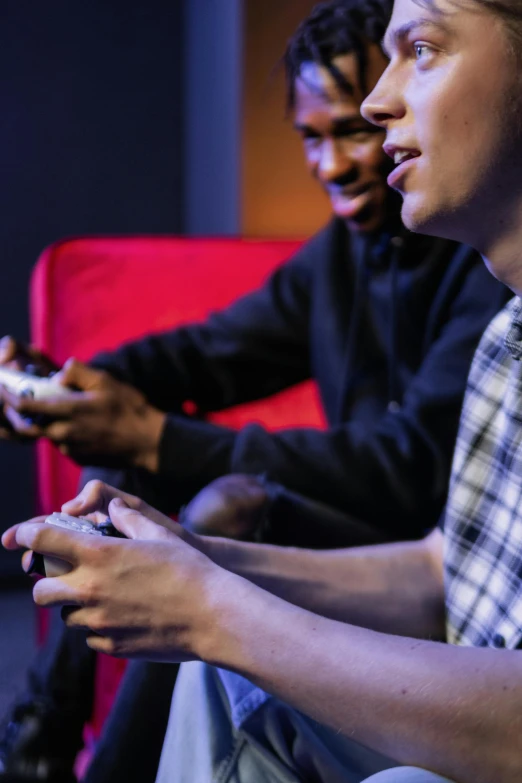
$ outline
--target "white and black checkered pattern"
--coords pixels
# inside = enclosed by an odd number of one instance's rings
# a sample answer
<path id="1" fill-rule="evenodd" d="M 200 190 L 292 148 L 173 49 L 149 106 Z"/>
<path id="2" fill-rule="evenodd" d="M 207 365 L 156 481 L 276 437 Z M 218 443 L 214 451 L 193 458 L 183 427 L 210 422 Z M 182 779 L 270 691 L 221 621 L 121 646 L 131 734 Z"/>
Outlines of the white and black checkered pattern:
<path id="1" fill-rule="evenodd" d="M 451 482 L 445 518 L 445 567 L 448 641 L 454 644 L 514 648 L 522 647 L 522 363 L 519 359 L 522 355 L 522 302 L 516 298 L 490 324 L 476 352 L 468 381 L 453 465 Z"/>

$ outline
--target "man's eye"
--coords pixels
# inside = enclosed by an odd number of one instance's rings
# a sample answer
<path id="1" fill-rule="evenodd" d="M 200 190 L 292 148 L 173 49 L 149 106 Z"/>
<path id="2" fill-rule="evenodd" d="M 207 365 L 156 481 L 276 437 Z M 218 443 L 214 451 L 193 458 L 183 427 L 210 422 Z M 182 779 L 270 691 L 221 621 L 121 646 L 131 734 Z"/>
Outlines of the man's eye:
<path id="1" fill-rule="evenodd" d="M 380 128 L 369 126 L 358 127 L 351 128 L 339 133 L 338 138 L 342 139 L 348 143 L 356 144 L 369 142 L 373 140 L 376 134 L 382 132 Z"/>
<path id="2" fill-rule="evenodd" d="M 366 128 L 362 128 L 358 129 L 354 129 L 344 135 L 349 138 L 353 140 L 364 140 L 373 135 L 372 129 Z"/>
<path id="3" fill-rule="evenodd" d="M 421 43 L 415 43 L 413 46 L 416 60 L 424 59 L 432 52 L 431 48 L 427 44 Z"/>

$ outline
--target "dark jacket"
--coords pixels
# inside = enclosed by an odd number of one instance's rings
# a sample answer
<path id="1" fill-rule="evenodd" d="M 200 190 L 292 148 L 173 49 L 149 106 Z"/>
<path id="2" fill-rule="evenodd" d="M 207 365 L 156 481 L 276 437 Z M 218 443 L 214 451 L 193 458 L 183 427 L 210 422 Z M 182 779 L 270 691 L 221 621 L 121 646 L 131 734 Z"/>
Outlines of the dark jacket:
<path id="1" fill-rule="evenodd" d="M 417 535 L 436 523 L 444 502 L 466 378 L 475 347 L 485 327 L 511 294 L 488 273 L 477 253 L 452 242 L 403 232 L 400 237 L 350 235 L 342 221 L 334 219 L 270 277 L 263 287 L 201 323 L 132 342 L 117 351 L 97 357 L 94 364 L 142 390 L 153 405 L 170 413 L 161 444 L 160 471 L 181 504 L 212 479 L 229 472 L 261 473 L 291 489 L 398 535 Z M 269 395 L 310 377 L 316 379 L 330 428 L 326 432 L 306 428 L 269 432 L 254 423 L 237 432 L 182 414 L 181 405 L 190 399 L 201 414 Z"/>

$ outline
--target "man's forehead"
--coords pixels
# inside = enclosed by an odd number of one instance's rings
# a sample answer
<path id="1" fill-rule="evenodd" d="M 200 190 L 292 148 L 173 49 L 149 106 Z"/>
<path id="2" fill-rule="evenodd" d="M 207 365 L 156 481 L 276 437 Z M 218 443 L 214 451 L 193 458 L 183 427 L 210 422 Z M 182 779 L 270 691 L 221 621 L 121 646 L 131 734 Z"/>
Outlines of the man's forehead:
<path id="1" fill-rule="evenodd" d="M 346 83 L 346 89 L 342 90 L 330 69 L 315 62 L 304 62 L 301 66 L 296 82 L 296 89 L 302 93 L 307 92 L 329 101 L 335 101 L 347 95 L 351 95 L 355 92 L 358 80 L 357 63 L 354 54 L 346 54 L 334 59 L 332 64 L 340 73 Z"/>
<path id="2" fill-rule="evenodd" d="M 365 60 L 364 74 L 360 73 L 361 64 L 356 54 L 352 52 L 341 54 L 334 57 L 331 62 L 331 67 L 311 61 L 302 62 L 295 84 L 297 94 L 308 98 L 314 95 L 320 100 L 332 103 L 356 103 L 358 107 L 362 101 L 378 80 L 386 67 L 387 61 L 378 44 L 370 44 L 367 48 Z M 333 72 L 334 68 L 342 79 L 337 80 Z M 361 83 L 361 76 L 367 89 L 364 89 Z"/>
<path id="3" fill-rule="evenodd" d="M 389 56 L 401 43 L 418 29 L 429 28 L 447 34 L 451 33 L 454 27 L 453 21 L 458 10 L 456 2 L 452 0 L 395 0 L 392 16 L 381 45 L 384 52 Z"/>
<path id="4" fill-rule="evenodd" d="M 361 100 L 339 87 L 332 78 L 332 82 L 319 79 L 310 80 L 303 78 L 297 79 L 295 85 L 295 94 L 294 117 L 296 127 L 309 124 L 311 116 L 328 114 L 329 118 L 360 119 L 360 110 Z"/>

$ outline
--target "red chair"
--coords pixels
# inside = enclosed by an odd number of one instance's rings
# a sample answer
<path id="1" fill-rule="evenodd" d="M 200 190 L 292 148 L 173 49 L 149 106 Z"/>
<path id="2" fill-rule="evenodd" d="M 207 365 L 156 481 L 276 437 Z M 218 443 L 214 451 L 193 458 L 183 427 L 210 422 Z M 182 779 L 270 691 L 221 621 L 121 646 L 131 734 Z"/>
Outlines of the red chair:
<path id="1" fill-rule="evenodd" d="M 36 264 L 31 282 L 30 303 L 32 342 L 61 365 L 71 355 L 84 362 L 101 350 L 114 348 L 124 341 L 180 324 L 202 319 L 212 310 L 222 308 L 240 295 L 260 285 L 270 272 L 294 252 L 300 243 L 288 240 L 204 239 L 159 237 L 131 237 L 127 238 L 78 238 L 58 242 L 44 251 Z M 227 410 L 211 417 L 215 421 L 235 427 L 255 420 L 272 429 L 284 426 L 322 426 L 324 422 L 314 383 L 308 382 L 276 395 L 272 398 Z M 37 513 L 49 513 L 60 508 L 61 504 L 75 495 L 80 470 L 46 441 L 37 445 Z M 126 662 L 101 655 L 97 666 L 95 704 L 92 725 L 93 736 L 97 736 L 112 702 Z M 39 615 L 40 633 L 45 633 L 45 615 Z"/>

